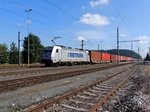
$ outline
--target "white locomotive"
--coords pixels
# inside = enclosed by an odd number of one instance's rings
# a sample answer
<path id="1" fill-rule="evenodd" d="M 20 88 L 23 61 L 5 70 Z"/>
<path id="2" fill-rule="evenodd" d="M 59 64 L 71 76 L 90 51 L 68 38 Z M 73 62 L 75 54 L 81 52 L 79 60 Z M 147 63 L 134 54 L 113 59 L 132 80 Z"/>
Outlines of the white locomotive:
<path id="1" fill-rule="evenodd" d="M 60 46 L 56 45 L 58 46 L 45 47 L 45 49 L 42 56 L 42 63 L 45 63 L 45 66 L 58 65 L 63 65 L 65 64 L 70 65 L 74 63 L 77 64 L 89 63 L 90 62 L 90 58 L 89 53 L 88 51 L 79 49 L 62 46 Z"/>

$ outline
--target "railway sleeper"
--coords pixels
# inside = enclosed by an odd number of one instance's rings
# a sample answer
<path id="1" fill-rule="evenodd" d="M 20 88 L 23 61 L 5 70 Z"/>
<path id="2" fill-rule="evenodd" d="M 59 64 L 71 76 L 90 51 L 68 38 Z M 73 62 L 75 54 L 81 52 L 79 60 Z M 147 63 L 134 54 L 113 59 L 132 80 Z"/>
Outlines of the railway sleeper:
<path id="1" fill-rule="evenodd" d="M 95 104 L 95 100 L 96 101 L 100 100 L 98 99 L 102 97 L 99 96 L 95 98 L 86 99 L 77 97 L 74 97 L 70 98 L 76 101 L 86 102 L 90 102 L 90 104 Z"/>
<path id="2" fill-rule="evenodd" d="M 96 97 L 97 95 L 93 93 L 89 92 L 85 91 L 87 92 L 83 92 L 83 93 L 88 95 L 91 96 Z"/>
<path id="3" fill-rule="evenodd" d="M 0 87 L 0 92 L 1 92 L 5 91 L 9 88 L 5 86 L 4 87 Z"/>
<path id="4" fill-rule="evenodd" d="M 61 103 L 64 104 L 66 104 L 72 106 L 80 108 L 87 108 L 93 106 L 91 105 L 95 105 L 94 104 L 86 102 L 80 101 L 80 99 L 75 99 L 77 100 L 71 99 L 68 100 Z"/>
<path id="5" fill-rule="evenodd" d="M 80 100 L 69 99 L 69 101 L 70 101 L 81 104 L 81 103 L 87 105 L 91 105 L 91 106 L 95 104 L 93 103 L 84 102 Z"/>
<path id="6" fill-rule="evenodd" d="M 110 89 L 114 87 L 115 86 L 109 85 L 97 85 L 98 88 Z"/>
<path id="7" fill-rule="evenodd" d="M 99 88 L 100 91 L 109 91 L 113 88 Z"/>
<path id="8" fill-rule="evenodd" d="M 84 96 L 84 95 L 82 95 L 83 93 L 82 94 L 76 95 L 76 97 L 73 97 L 74 99 L 81 99 L 82 102 L 84 100 L 84 101 L 88 101 L 89 100 L 89 102 L 94 101 L 95 102 L 94 100 L 99 98 L 102 97 L 100 94 L 98 98 L 94 98 L 93 97 L 91 98 L 92 97 Z M 106 83 L 107 86 L 109 85 Z M 115 83 L 114 85 L 116 85 Z M 90 94 L 89 96 L 91 96 Z M 115 80 L 116 80 L 116 77 Z M 108 92 L 107 92 L 106 95 Z M 118 79 L 120 79 L 118 78 Z M 111 85 L 112 86 L 112 84 Z M 115 82 L 116 83 L 116 82 Z M 93 88 L 94 88 L 94 87 Z M 100 92 L 101 93 L 101 92 Z"/>
<path id="9" fill-rule="evenodd" d="M 95 94 L 99 94 L 99 91 L 92 88 L 91 88 L 87 91 L 94 93 Z"/>
<path id="10" fill-rule="evenodd" d="M 83 108 L 80 108 L 68 105 L 64 104 L 61 104 L 61 106 L 66 108 L 69 109 L 74 110 L 78 112 L 78 111 L 85 112 L 89 111 Z"/>
<path id="11" fill-rule="evenodd" d="M 88 105 L 88 102 L 80 103 L 78 103 L 70 101 L 67 103 L 63 103 L 60 105 L 65 104 L 63 105 L 68 105 L 72 107 L 78 108 L 87 109 L 87 110 L 93 105 Z"/>

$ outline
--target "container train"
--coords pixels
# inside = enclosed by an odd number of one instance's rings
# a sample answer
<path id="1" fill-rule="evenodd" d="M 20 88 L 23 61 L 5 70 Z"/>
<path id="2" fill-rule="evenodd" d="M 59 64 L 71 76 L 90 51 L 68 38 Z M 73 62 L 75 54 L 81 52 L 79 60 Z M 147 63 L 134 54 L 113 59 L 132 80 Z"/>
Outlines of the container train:
<path id="1" fill-rule="evenodd" d="M 116 62 L 118 57 L 119 61 L 129 61 L 134 60 L 133 58 L 124 56 L 118 56 L 113 54 L 98 52 L 100 51 L 86 50 L 73 48 L 69 47 L 62 46 L 56 45 L 58 46 L 45 47 L 44 51 L 42 55 L 42 63 L 45 63 L 45 66 L 58 65 L 64 65 L 81 64 L 93 63 L 108 62 Z"/>

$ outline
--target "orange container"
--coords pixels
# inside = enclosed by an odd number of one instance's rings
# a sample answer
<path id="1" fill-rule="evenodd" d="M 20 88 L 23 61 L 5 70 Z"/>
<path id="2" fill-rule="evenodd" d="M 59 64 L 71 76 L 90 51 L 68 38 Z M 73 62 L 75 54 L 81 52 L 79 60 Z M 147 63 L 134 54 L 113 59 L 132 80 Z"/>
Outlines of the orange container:
<path id="1" fill-rule="evenodd" d="M 101 52 L 95 51 L 90 51 L 90 55 L 92 63 L 93 62 L 100 62 L 101 60 Z"/>
<path id="2" fill-rule="evenodd" d="M 110 54 L 106 53 L 102 53 L 102 61 L 110 61 Z"/>
<path id="3" fill-rule="evenodd" d="M 111 60 L 112 62 L 116 62 L 117 60 L 117 55 L 111 54 L 110 57 L 111 55 Z"/>

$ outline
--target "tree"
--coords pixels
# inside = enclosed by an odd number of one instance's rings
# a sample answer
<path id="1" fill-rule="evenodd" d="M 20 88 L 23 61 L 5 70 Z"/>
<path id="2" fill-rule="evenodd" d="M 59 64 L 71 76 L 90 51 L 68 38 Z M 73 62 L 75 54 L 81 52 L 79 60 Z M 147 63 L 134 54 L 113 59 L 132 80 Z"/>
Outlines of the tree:
<path id="1" fill-rule="evenodd" d="M 29 36 L 30 42 L 30 50 L 29 53 L 30 51 L 29 57 L 30 55 L 30 63 L 36 63 L 40 62 L 42 53 L 44 48 L 42 44 L 41 46 L 41 42 L 39 37 L 33 34 L 28 34 L 30 35 L 27 37 L 25 37 L 23 44 L 23 50 L 22 54 L 23 54 L 24 63 L 27 63 L 28 61 L 28 38 Z"/>
<path id="2" fill-rule="evenodd" d="M 15 43 L 13 41 L 10 45 L 10 49 L 9 58 L 9 63 L 12 64 L 17 64 L 18 62 L 18 51 Z"/>
<path id="3" fill-rule="evenodd" d="M 146 58 L 143 60 L 150 61 L 150 57 L 149 53 L 147 53 Z"/>
<path id="4" fill-rule="evenodd" d="M 0 64 L 3 64 L 8 63 L 9 59 L 9 54 L 8 50 L 7 45 L 3 44 L 0 44 Z"/>

